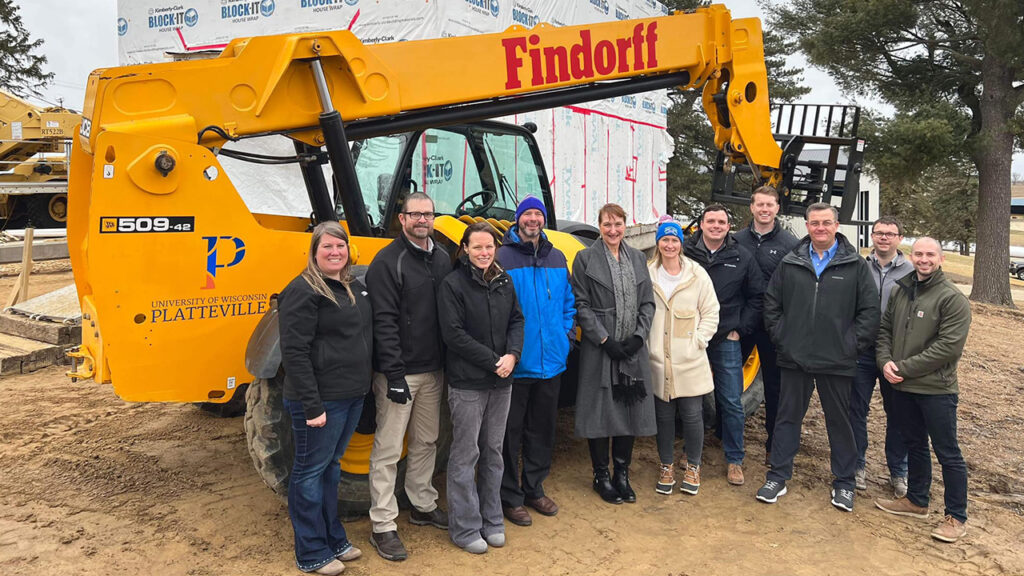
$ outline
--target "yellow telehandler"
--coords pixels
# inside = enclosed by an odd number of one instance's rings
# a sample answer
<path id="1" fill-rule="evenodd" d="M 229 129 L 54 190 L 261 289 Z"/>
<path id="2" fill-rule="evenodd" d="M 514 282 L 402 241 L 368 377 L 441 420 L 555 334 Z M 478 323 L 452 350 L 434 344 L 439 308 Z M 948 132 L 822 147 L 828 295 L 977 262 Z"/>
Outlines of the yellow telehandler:
<path id="1" fill-rule="evenodd" d="M 772 133 L 760 21 L 732 18 L 725 6 L 714 5 L 685 13 L 572 27 L 512 26 L 504 33 L 365 46 L 346 30 L 235 39 L 216 58 L 96 70 L 89 78 L 84 113 L 71 161 L 68 243 L 83 315 L 83 344 L 71 354 L 76 363 L 69 376 L 111 384 L 122 399 L 139 402 L 199 402 L 237 407 L 248 384 L 245 424 L 251 454 L 262 477 L 279 495 L 285 492 L 290 465 L 290 429 L 281 404 L 281 370 L 274 311 L 274 295 L 305 266 L 310 228 L 320 221 L 339 220 L 349 230 L 354 263 L 363 267 L 398 233 L 397 212 L 408 192 L 422 191 L 432 195 L 440 214 L 435 223 L 437 240 L 452 247 L 468 223 L 485 219 L 500 231 L 508 228 L 517 202 L 528 193 L 544 199 L 549 211 L 548 236 L 570 259 L 597 235 L 591 226 L 557 220 L 544 166 L 530 127 L 491 122 L 490 118 L 670 87 L 702 90 L 704 106 L 729 171 L 741 165 L 756 183 L 792 184 L 792 167 Z M 295 164 L 310 205 L 308 218 L 252 211 L 233 185 L 224 158 L 260 165 Z M 361 425 L 342 460 L 343 477 L 355 494 L 367 471 L 373 428 Z M 289 142 L 288 155 L 272 156 L 243 149 L 250 138 L 275 138 Z M 368 505 L 356 495 L 351 511 Z"/>

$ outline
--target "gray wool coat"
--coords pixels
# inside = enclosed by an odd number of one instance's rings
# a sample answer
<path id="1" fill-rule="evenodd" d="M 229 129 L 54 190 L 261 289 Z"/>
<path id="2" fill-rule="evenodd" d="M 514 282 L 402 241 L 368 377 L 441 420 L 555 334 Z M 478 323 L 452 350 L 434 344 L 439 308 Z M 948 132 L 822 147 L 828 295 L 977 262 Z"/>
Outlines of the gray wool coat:
<path id="1" fill-rule="evenodd" d="M 575 433 L 580 438 L 603 438 L 617 436 L 650 436 L 656 433 L 653 390 L 649 362 L 639 361 L 647 395 L 644 400 L 629 406 L 613 400 L 611 385 L 617 374 L 613 373 L 613 362 L 600 346 L 601 341 L 614 335 L 616 310 L 610 268 L 606 259 L 604 243 L 600 239 L 590 247 L 578 253 L 573 264 L 572 284 L 577 312 L 576 319 L 582 331 L 579 374 L 575 413 Z M 623 242 L 620 246 L 620 253 L 626 251 L 638 283 L 637 290 L 638 317 L 634 333 L 645 341 L 638 355 L 643 360 L 648 358 L 647 342 L 656 307 L 653 292 L 653 287 L 643 253 L 628 246 Z"/>

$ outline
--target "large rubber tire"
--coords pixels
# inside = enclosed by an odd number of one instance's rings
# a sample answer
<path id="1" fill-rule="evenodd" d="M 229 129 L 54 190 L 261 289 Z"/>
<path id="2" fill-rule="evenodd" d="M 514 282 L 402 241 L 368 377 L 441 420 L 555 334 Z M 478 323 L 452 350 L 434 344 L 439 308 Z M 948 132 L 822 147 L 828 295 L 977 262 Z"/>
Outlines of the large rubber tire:
<path id="1" fill-rule="evenodd" d="M 199 409 L 216 417 L 225 418 L 232 418 L 242 416 L 247 411 L 247 399 L 246 394 L 249 384 L 243 384 L 237 387 L 231 399 L 223 403 L 203 402 L 195 404 Z"/>
<path id="2" fill-rule="evenodd" d="M 278 496 L 287 498 L 288 485 L 294 458 L 294 446 L 292 438 L 291 419 L 283 404 L 283 368 L 272 380 L 257 379 L 249 387 L 245 396 L 247 407 L 244 420 L 244 424 L 249 452 L 257 472 L 266 485 Z M 366 474 L 353 474 L 342 470 L 339 486 L 339 514 L 343 521 L 367 515 L 370 506 L 369 482 Z M 438 444 L 438 466 L 446 466 L 448 450 L 451 442 L 451 426 L 446 399 L 442 405 L 441 431 Z M 408 500 L 404 491 L 406 459 L 399 460 L 396 481 L 396 495 L 400 508 L 408 509 Z M 376 409 L 367 403 L 363 411 Z"/>
<path id="3" fill-rule="evenodd" d="M 749 418 L 757 411 L 764 399 L 764 392 L 762 376 L 759 370 L 751 383 L 743 393 L 741 397 L 741 402 L 743 409 L 745 418 Z M 712 392 L 704 396 L 703 405 L 703 409 L 705 426 L 711 428 L 715 427 L 716 417 L 716 408 L 715 404 L 714 393 Z"/>
<path id="4" fill-rule="evenodd" d="M 247 408 L 244 420 L 244 426 L 249 452 L 257 472 L 266 484 L 274 493 L 283 498 L 287 497 L 288 482 L 294 458 L 294 447 L 292 439 L 291 419 L 283 404 L 283 371 L 279 370 L 277 375 L 271 380 L 257 379 L 249 387 L 246 394 Z"/>
<path id="5" fill-rule="evenodd" d="M 46 194 L 34 195 L 27 199 L 26 208 L 28 220 L 35 228 L 65 228 L 67 220 L 67 210 L 68 198 L 66 192 L 57 194 Z"/>

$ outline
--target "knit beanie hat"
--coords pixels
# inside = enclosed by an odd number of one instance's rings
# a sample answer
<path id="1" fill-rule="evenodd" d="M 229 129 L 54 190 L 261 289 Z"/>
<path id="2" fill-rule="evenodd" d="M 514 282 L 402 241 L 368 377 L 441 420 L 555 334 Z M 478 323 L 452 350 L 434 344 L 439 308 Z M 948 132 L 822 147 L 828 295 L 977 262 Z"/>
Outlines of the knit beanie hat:
<path id="1" fill-rule="evenodd" d="M 677 222 L 671 221 L 660 223 L 656 233 L 656 242 L 665 236 L 675 236 L 681 243 L 683 240 L 683 232 L 681 227 Z"/>
<path id="2" fill-rule="evenodd" d="M 547 212 L 544 203 L 539 199 L 533 196 L 528 196 L 522 200 L 517 207 L 515 214 L 515 221 L 517 225 L 520 218 L 525 211 L 532 209 L 537 209 L 544 215 L 545 223 L 547 219 Z"/>

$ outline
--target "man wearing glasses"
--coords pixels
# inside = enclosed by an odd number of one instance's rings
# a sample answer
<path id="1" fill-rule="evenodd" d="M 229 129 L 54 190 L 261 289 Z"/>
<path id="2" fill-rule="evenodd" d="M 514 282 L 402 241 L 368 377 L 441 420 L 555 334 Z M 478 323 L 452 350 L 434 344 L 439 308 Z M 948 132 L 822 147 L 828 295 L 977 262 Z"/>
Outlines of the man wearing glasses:
<path id="1" fill-rule="evenodd" d="M 866 490 L 866 452 L 868 444 L 867 421 L 870 403 L 877 379 L 879 384 L 886 416 L 885 451 L 891 486 L 897 499 L 904 497 L 907 492 L 907 449 L 901 438 L 897 423 L 891 418 L 892 386 L 882 375 L 876 364 L 874 349 L 859 357 L 850 397 L 850 417 L 857 446 L 858 461 L 855 476 L 857 490 Z M 913 266 L 898 249 L 903 238 L 902 225 L 892 216 L 883 216 L 874 222 L 871 235 L 873 248 L 870 254 L 866 257 L 873 280 L 880 296 L 880 311 L 884 315 L 891 292 L 897 281 L 913 271 Z"/>
<path id="2" fill-rule="evenodd" d="M 443 355 L 435 295 L 437 286 L 452 269 L 450 256 L 431 239 L 435 215 L 433 200 L 423 192 L 408 195 L 399 217 L 402 233 L 376 255 L 366 274 L 366 285 L 373 308 L 374 324 L 374 391 L 376 406 L 376 427 L 369 471 L 372 528 L 371 543 L 383 558 L 393 561 L 406 560 L 407 552 L 397 532 L 398 503 L 395 495 L 398 460 L 408 431 L 405 491 L 412 505 L 409 523 L 447 529 L 447 514 L 437 506 L 438 493 L 432 484 L 439 427 Z"/>
<path id="3" fill-rule="evenodd" d="M 808 235 L 784 257 L 772 278 L 765 296 L 764 312 L 765 326 L 777 350 L 779 365 L 782 371 L 779 402 L 770 468 L 756 498 L 762 502 L 773 503 L 787 492 L 786 483 L 792 476 L 793 462 L 799 447 L 802 422 L 813 391 L 816 387 L 824 413 L 830 448 L 832 474 L 831 505 L 852 513 L 855 487 L 856 445 L 849 416 L 850 392 L 859 356 L 873 349 L 879 325 L 879 297 L 866 262 L 851 243 L 838 231 L 838 211 L 828 203 L 816 203 L 808 207 L 805 218 Z"/>

